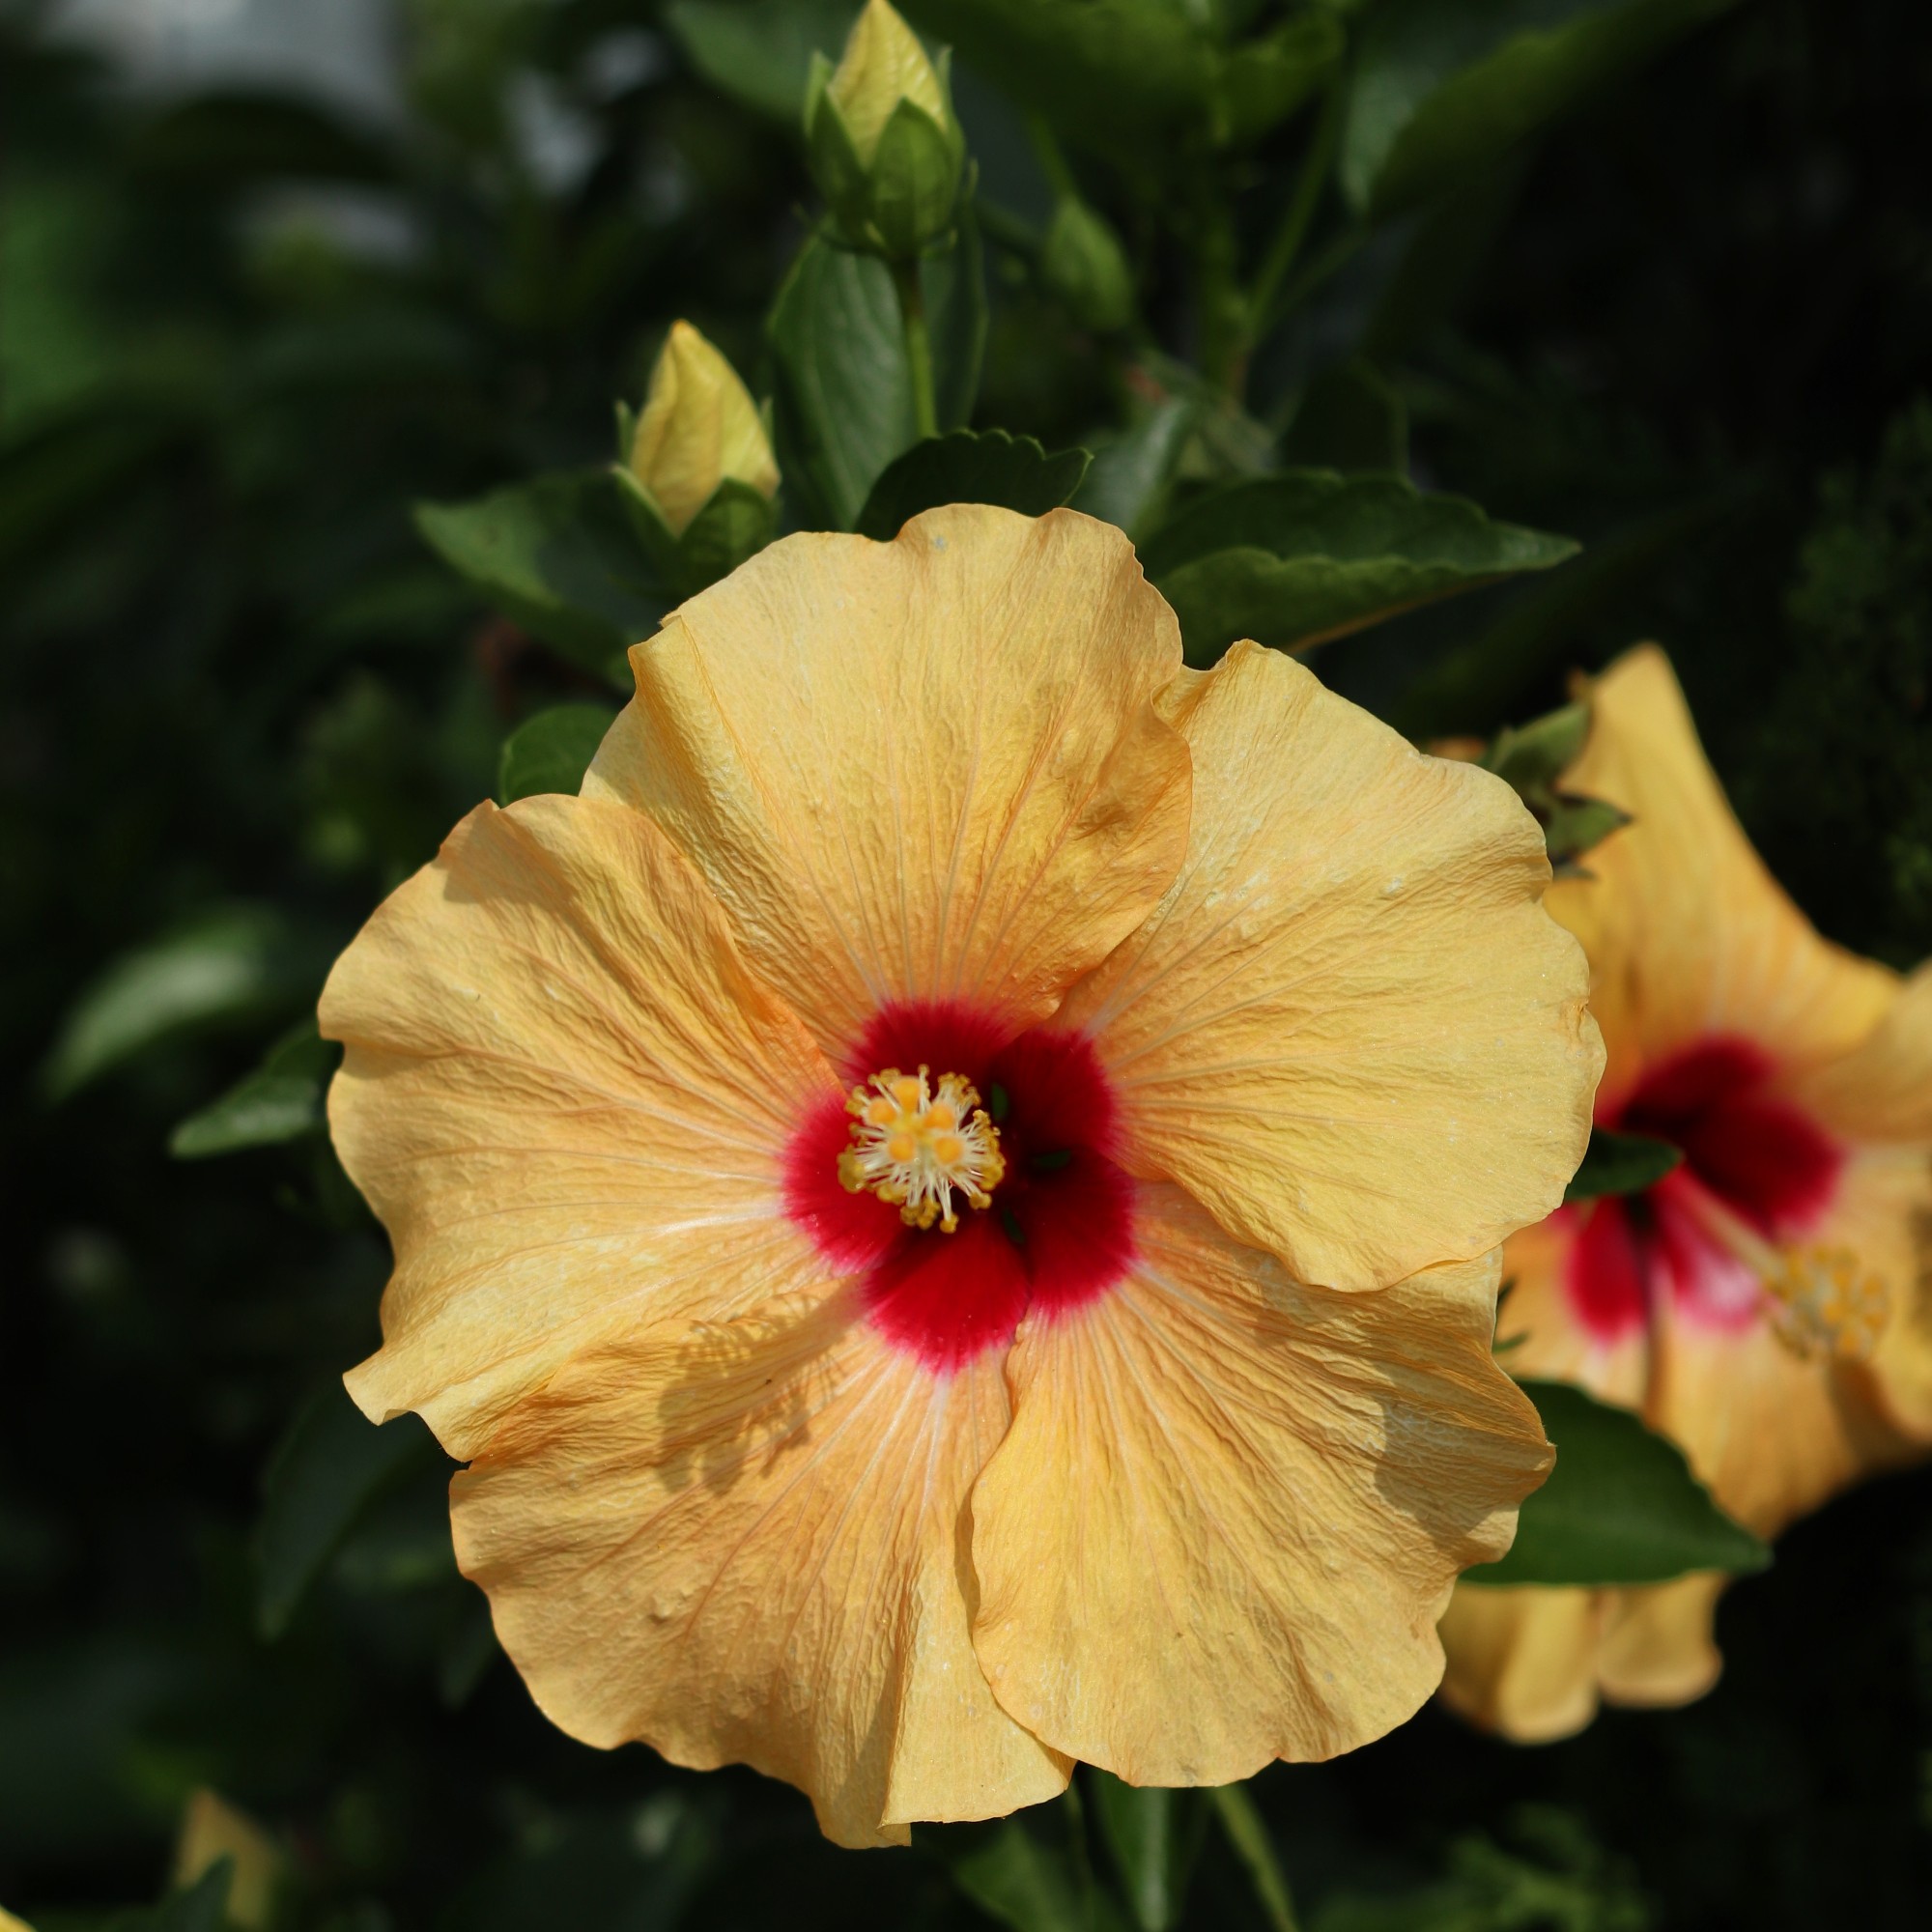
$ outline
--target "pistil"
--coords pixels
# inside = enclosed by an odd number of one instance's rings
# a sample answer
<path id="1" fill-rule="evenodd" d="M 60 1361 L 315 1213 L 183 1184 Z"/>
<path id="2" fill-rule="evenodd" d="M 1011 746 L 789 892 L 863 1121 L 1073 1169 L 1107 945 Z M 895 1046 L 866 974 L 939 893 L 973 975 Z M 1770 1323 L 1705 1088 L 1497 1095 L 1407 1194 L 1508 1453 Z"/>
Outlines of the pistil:
<path id="1" fill-rule="evenodd" d="M 915 1076 L 888 1067 L 854 1089 L 847 1102 L 852 1146 L 840 1154 L 838 1165 L 839 1181 L 850 1192 L 869 1191 L 899 1208 L 901 1219 L 910 1227 L 953 1233 L 959 1225 L 954 1197 L 959 1194 L 974 1208 L 985 1208 L 1006 1169 L 998 1130 L 971 1083 L 960 1074 L 944 1073 L 934 1082 L 923 1065 Z"/>

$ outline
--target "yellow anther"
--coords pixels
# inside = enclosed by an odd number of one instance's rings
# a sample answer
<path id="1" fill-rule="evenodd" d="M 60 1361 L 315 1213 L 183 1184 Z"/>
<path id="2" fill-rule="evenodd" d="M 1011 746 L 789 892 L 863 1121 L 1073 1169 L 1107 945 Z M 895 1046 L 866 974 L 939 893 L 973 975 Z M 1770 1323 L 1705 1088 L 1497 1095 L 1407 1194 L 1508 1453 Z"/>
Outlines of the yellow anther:
<path id="1" fill-rule="evenodd" d="M 985 1208 L 1005 1171 L 997 1128 L 980 1103 L 977 1092 L 963 1076 L 948 1072 L 932 1083 L 929 1068 L 922 1065 L 916 1078 L 887 1067 L 854 1090 L 847 1102 L 852 1143 L 837 1163 L 839 1179 L 849 1192 L 869 1191 L 899 1208 L 902 1220 L 909 1226 L 953 1232 L 959 1223 L 953 1196 L 961 1194 L 972 1207 Z"/>
<path id="2" fill-rule="evenodd" d="M 1857 1256 L 1845 1249 L 1798 1248 L 1785 1251 L 1780 1268 L 1766 1275 L 1765 1285 L 1773 1299 L 1773 1323 L 1780 1338 L 1803 1358 L 1833 1354 L 1855 1360 L 1867 1360 L 1878 1347 L 1889 1311 L 1890 1297 L 1885 1281 L 1862 1267 Z"/>

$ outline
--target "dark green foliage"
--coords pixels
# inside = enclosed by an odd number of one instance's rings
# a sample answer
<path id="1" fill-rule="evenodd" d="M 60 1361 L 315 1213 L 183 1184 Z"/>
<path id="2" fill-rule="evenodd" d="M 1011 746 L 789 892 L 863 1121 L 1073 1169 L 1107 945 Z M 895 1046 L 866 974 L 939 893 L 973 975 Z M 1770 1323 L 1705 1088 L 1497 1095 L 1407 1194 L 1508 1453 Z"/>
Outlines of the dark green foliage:
<path id="1" fill-rule="evenodd" d="M 1237 638 L 1291 650 L 1305 649 L 1426 603 L 1521 572 L 1546 570 L 1575 554 L 1571 540 L 1491 521 L 1472 501 L 1424 494 L 1397 476 L 1345 476 L 1330 470 L 1292 470 L 1278 476 L 1231 485 L 1191 504 L 1143 545 L 1145 567 L 1179 614 L 1190 663 L 1210 664 Z"/>
<path id="2" fill-rule="evenodd" d="M 1803 546 L 1786 607 L 1794 648 L 1791 669 L 1744 767 L 1739 800 L 1782 867 L 1833 934 L 1909 965 L 1932 952 L 1932 401 L 1920 396 L 1890 421 L 1869 471 L 1834 471 L 1821 485 L 1816 520 Z"/>
<path id="3" fill-rule="evenodd" d="M 1078 490 L 1092 460 L 1083 449 L 1047 453 L 1037 440 L 995 430 L 979 433 L 958 431 L 921 442 L 893 462 L 874 485 L 855 524 L 856 530 L 878 541 L 890 541 L 908 519 L 930 507 L 951 502 L 984 502 L 1037 517 L 1065 503 Z"/>
<path id="4" fill-rule="evenodd" d="M 1523 1501 L 1516 1541 L 1504 1558 L 1466 1573 L 1484 1586 L 1633 1584 L 1664 1581 L 1697 1571 L 1755 1572 L 1771 1560 L 1767 1547 L 1719 1510 L 1672 1443 L 1647 1430 L 1634 1414 L 1597 1402 L 1575 1386 L 1538 1380 L 1522 1385 L 1539 1409 L 1546 1434 L 1556 1448 L 1556 1465 L 1547 1482 Z"/>
<path id="5" fill-rule="evenodd" d="M 1682 1163 L 1683 1151 L 1672 1144 L 1644 1135 L 1593 1127 L 1582 1162 L 1565 1191 L 1565 1201 L 1573 1203 L 1605 1195 L 1641 1193 Z"/>

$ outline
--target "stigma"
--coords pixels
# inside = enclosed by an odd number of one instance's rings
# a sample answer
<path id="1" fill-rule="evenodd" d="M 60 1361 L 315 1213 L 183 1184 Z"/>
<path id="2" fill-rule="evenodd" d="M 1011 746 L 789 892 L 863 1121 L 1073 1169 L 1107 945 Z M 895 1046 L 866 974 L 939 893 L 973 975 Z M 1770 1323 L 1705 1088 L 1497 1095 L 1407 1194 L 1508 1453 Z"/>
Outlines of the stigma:
<path id="1" fill-rule="evenodd" d="M 854 1089 L 847 1101 L 852 1146 L 839 1155 L 838 1180 L 850 1192 L 867 1191 L 899 1208 L 901 1219 L 910 1227 L 954 1233 L 959 1223 L 955 1195 L 975 1208 L 985 1208 L 1006 1169 L 997 1127 L 980 1105 L 978 1091 L 961 1074 L 944 1073 L 933 1083 L 928 1066 L 922 1065 L 915 1076 L 888 1067 Z"/>

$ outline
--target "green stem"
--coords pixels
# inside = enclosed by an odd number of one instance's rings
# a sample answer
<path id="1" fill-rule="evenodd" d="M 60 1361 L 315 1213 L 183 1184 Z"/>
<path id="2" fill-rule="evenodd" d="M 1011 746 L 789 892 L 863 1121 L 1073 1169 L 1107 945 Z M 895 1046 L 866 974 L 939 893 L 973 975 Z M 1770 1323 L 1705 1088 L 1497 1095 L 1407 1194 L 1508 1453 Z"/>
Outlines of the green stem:
<path id="1" fill-rule="evenodd" d="M 1080 198 L 1077 183 L 1050 126 L 1042 116 L 1035 114 L 1028 116 L 1027 124 L 1030 139 L 1042 170 L 1056 194 L 1063 198 Z"/>
<path id="2" fill-rule="evenodd" d="M 1282 284 L 1301 250 L 1326 185 L 1340 140 L 1345 94 L 1339 84 L 1331 83 L 1324 93 L 1323 103 L 1291 201 L 1250 289 L 1249 307 L 1253 317 L 1268 317 Z"/>
<path id="3" fill-rule="evenodd" d="M 1206 197 L 1196 213 L 1195 264 L 1202 372 L 1211 384 L 1237 402 L 1244 383 L 1248 311 L 1236 279 L 1237 246 L 1232 215 L 1226 206 L 1211 196 Z"/>
<path id="4" fill-rule="evenodd" d="M 1236 1783 L 1215 1788 L 1208 1793 L 1226 1835 L 1246 1872 L 1272 1932 L 1299 1932 L 1287 1879 L 1265 1827 L 1245 1785 Z"/>
<path id="5" fill-rule="evenodd" d="M 938 435 L 931 344 L 918 260 L 894 262 L 892 271 L 900 308 L 917 431 L 921 440 Z"/>

